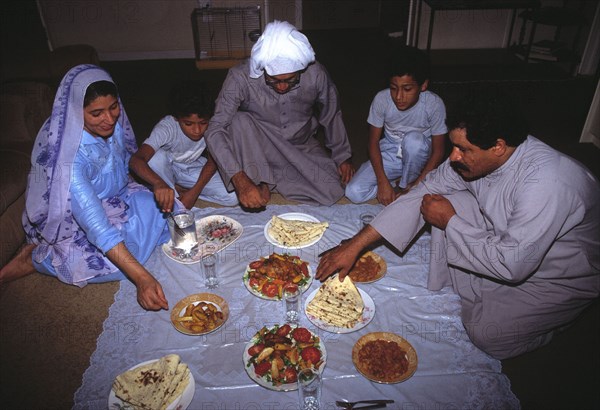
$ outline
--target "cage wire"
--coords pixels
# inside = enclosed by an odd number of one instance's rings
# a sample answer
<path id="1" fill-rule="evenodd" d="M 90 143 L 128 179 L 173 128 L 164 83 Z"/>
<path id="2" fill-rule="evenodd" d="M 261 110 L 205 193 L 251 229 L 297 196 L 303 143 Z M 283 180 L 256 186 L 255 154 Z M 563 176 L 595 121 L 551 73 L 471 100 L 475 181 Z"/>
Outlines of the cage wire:
<path id="1" fill-rule="evenodd" d="M 252 47 L 261 33 L 261 20 L 260 7 L 233 8 L 211 8 L 195 9 L 192 14 L 192 24 L 194 35 L 195 56 L 198 63 L 218 62 L 220 60 L 240 60 L 249 57 Z"/>

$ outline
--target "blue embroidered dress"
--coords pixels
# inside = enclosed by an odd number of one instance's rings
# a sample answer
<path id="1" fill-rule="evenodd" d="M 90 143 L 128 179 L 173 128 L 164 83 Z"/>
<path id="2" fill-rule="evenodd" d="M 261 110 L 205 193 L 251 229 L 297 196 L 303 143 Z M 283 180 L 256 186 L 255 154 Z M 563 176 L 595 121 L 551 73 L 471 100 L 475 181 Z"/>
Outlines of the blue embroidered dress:
<path id="1" fill-rule="evenodd" d="M 38 134 L 32 155 L 32 170 L 29 176 L 26 209 L 23 216 L 23 223 L 29 243 L 38 244 L 33 253 L 34 265 L 38 271 L 58 277 L 61 281 L 79 286 L 89 283 L 123 279 L 124 275 L 104 255 L 120 242 L 124 242 L 130 252 L 140 263 L 144 263 L 157 245 L 168 240 L 165 219 L 157 207 L 152 193 L 129 178 L 128 169 L 129 158 L 136 148 L 134 136 L 123 107 L 114 134 L 106 139 L 95 137 L 83 130 L 83 98 L 88 85 L 99 80 L 113 81 L 105 71 L 93 65 L 81 65 L 70 70 L 62 81 L 55 100 L 52 114 Z"/>

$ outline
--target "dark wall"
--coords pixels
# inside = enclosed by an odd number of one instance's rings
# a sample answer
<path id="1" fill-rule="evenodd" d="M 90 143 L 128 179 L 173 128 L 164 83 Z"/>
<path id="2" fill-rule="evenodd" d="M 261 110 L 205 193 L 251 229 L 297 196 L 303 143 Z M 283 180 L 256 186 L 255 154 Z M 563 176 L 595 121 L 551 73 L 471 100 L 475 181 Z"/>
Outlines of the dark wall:
<path id="1" fill-rule="evenodd" d="M 37 51 L 48 50 L 48 45 L 45 32 L 38 12 L 35 0 L 3 0 L 0 5 L 1 54 L 2 60 L 9 58 L 16 53 L 23 54 L 29 51 Z"/>

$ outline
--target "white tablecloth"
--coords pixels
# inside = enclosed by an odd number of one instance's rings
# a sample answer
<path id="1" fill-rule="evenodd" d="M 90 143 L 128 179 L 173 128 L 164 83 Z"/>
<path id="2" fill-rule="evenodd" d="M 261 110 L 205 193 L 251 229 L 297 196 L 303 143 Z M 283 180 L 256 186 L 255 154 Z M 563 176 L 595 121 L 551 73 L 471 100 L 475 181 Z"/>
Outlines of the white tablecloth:
<path id="1" fill-rule="evenodd" d="M 322 240 L 310 247 L 289 252 L 299 256 L 316 269 L 319 253 L 358 231 L 360 213 L 370 210 L 377 213 L 382 207 L 373 205 L 339 205 L 328 207 L 296 206 L 269 206 L 265 212 L 247 213 L 238 208 L 196 209 L 197 217 L 219 214 L 229 216 L 242 224 L 244 231 L 240 238 L 218 254 L 220 287 L 213 291 L 204 287 L 199 264 L 185 265 L 173 261 L 157 248 L 146 265 L 162 284 L 171 308 L 186 295 L 209 291 L 225 298 L 230 308 L 230 318 L 219 330 L 204 336 L 189 336 L 178 332 L 170 323 L 170 311 L 146 312 L 137 304 L 135 287 L 127 280 L 121 283 L 83 380 L 74 398 L 76 409 L 106 409 L 112 382 L 117 375 L 138 363 L 176 352 L 189 366 L 195 379 L 195 395 L 189 409 L 296 409 L 298 404 L 297 392 L 275 392 L 254 384 L 245 371 L 242 356 L 246 343 L 261 326 L 281 323 L 282 311 L 281 303 L 261 299 L 250 294 L 243 284 L 242 275 L 249 261 L 283 250 L 270 244 L 263 235 L 264 226 L 273 215 L 288 212 L 305 212 L 331 224 Z M 334 409 L 336 400 L 350 400 L 390 398 L 396 400 L 388 409 L 502 409 L 519 408 L 519 401 L 511 391 L 509 380 L 501 371 L 501 363 L 481 351 L 470 342 L 461 323 L 459 299 L 449 287 L 435 293 L 426 289 L 426 279 L 429 263 L 429 236 L 425 233 L 403 257 L 384 246 L 374 249 L 387 261 L 388 271 L 385 277 L 373 284 L 358 284 L 374 300 L 376 307 L 375 318 L 365 328 L 349 334 L 333 334 L 318 329 L 303 315 L 300 323 L 321 335 L 328 353 L 324 376 L 322 403 L 324 409 Z M 418 367 L 413 377 L 403 383 L 386 385 L 372 382 L 361 376 L 352 363 L 351 354 L 353 345 L 361 336 L 374 331 L 394 332 L 408 340 L 418 353 Z M 315 280 L 305 296 L 321 284 Z"/>

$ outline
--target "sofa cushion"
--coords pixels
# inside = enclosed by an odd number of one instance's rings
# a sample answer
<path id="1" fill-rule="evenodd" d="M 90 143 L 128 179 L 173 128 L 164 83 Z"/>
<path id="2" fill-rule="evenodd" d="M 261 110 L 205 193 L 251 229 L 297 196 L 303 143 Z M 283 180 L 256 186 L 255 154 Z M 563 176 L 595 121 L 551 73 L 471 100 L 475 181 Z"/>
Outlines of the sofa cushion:
<path id="1" fill-rule="evenodd" d="M 3 147 L 8 143 L 12 144 L 26 142 L 31 146 L 35 140 L 38 132 L 44 122 L 50 115 L 54 97 L 54 93 L 46 83 L 31 81 L 14 82 L 2 84 L 0 91 L 0 101 L 2 108 L 0 111 L 0 142 Z"/>
<path id="2" fill-rule="evenodd" d="M 22 195 L 10 206 L 0 214 L 0 223 L 2 235 L 0 239 L 0 267 L 6 265 L 22 244 L 25 238 L 25 233 L 22 224 L 22 217 L 25 204 L 25 196 Z"/>
<path id="3" fill-rule="evenodd" d="M 26 189 L 28 175 L 30 168 L 30 156 L 22 152 L 3 148 L 0 148 L 0 177 L 2 181 L 0 185 L 0 214 L 2 213 L 24 193 Z"/>

